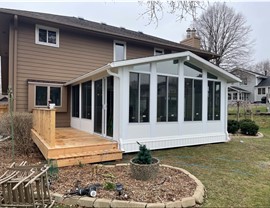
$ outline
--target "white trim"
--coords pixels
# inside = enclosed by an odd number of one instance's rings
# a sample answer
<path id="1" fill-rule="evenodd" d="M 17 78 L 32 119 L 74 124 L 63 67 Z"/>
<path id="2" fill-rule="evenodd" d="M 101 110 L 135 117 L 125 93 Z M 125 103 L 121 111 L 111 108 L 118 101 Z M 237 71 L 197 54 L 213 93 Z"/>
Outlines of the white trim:
<path id="1" fill-rule="evenodd" d="M 180 58 L 186 58 L 185 62 L 186 61 L 191 62 L 195 65 L 197 65 L 199 63 L 203 65 L 203 66 L 199 68 L 204 68 L 204 70 L 206 70 L 211 73 L 211 71 L 215 71 L 215 75 L 219 77 L 222 77 L 228 82 L 226 83 L 241 82 L 241 79 L 240 79 L 234 75 L 224 70 L 196 55 L 188 51 L 184 52 L 177 53 L 157 56 L 154 56 L 142 58 L 128 60 L 120 61 L 109 63 L 106 65 L 88 73 L 69 81 L 63 85 L 65 86 L 81 81 L 81 80 L 86 79 L 92 76 L 105 71 L 108 69 L 117 68 L 127 66 L 140 64 L 165 60 Z M 197 64 L 196 63 L 194 64 L 193 62 L 197 62 Z"/>
<path id="2" fill-rule="evenodd" d="M 59 47 L 59 29 L 51 27 L 40 25 L 36 24 L 35 31 L 35 43 L 38 44 L 42 45 L 55 47 Z M 42 29 L 47 31 L 47 42 L 43 42 L 39 41 L 39 29 Z M 48 31 L 51 31 L 56 32 L 56 44 L 52 43 L 49 43 L 48 40 Z"/>
<path id="3" fill-rule="evenodd" d="M 154 56 L 160 55 L 164 55 L 165 54 L 164 49 L 158 48 L 154 48 Z M 163 53 L 161 54 L 157 54 L 156 51 L 159 51 Z"/>
<path id="4" fill-rule="evenodd" d="M 43 86 L 49 86 L 47 85 L 54 86 L 62 86 L 60 87 L 64 86 L 64 84 L 49 82 L 40 82 L 36 81 L 38 82 L 32 81 L 28 81 L 28 84 L 31 84 Z"/>
<path id="5" fill-rule="evenodd" d="M 116 61 L 121 61 L 126 60 L 126 53 L 127 49 L 126 51 L 127 46 L 126 42 L 122 41 L 114 40 L 113 45 L 113 60 Z M 124 57 L 123 58 L 125 59 L 121 60 L 116 60 L 116 55 L 115 57 L 116 53 L 115 46 L 117 44 L 119 44 L 124 46 Z"/>

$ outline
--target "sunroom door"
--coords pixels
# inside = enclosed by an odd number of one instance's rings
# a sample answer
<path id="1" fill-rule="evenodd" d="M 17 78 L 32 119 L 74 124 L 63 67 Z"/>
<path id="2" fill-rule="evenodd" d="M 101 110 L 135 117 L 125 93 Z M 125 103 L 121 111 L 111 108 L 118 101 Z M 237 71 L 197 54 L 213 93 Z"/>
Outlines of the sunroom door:
<path id="1" fill-rule="evenodd" d="M 114 98 L 113 95 L 114 91 L 113 84 L 113 77 L 111 76 L 95 81 L 94 87 L 95 85 L 94 92 L 94 132 L 108 137 L 113 137 L 113 102 Z"/>

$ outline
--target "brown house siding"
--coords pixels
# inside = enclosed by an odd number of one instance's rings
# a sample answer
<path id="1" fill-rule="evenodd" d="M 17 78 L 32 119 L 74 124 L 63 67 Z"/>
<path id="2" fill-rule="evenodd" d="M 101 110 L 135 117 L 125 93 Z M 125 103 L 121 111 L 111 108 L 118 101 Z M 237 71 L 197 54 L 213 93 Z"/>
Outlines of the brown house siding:
<path id="1" fill-rule="evenodd" d="M 33 24 L 20 22 L 18 32 L 18 45 L 17 90 L 16 105 L 17 111 L 27 111 L 28 107 L 28 92 L 27 79 L 51 81 L 68 81 L 79 76 L 96 69 L 112 61 L 113 59 L 113 39 L 100 38 L 95 36 L 82 34 L 73 32 L 60 28 L 59 44 L 59 48 L 35 44 L 35 25 Z M 144 57 L 153 55 L 153 48 L 149 46 L 142 46 L 127 42 L 127 59 Z M 69 104 L 70 96 L 69 92 L 67 97 L 68 107 L 68 112 L 58 112 L 56 118 L 57 126 L 70 126 L 70 108 Z M 42 24 L 45 26 L 51 26 L 47 24 Z"/>

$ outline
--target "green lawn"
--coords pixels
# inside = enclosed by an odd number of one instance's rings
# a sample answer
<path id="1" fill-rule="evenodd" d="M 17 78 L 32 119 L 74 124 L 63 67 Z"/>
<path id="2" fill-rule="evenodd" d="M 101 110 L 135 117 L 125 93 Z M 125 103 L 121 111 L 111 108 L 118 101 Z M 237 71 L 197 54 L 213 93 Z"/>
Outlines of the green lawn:
<path id="1" fill-rule="evenodd" d="M 247 108 L 247 106 L 240 105 L 239 110 L 240 113 L 243 114 L 244 114 L 246 109 L 252 110 L 253 113 L 256 113 L 258 111 L 263 112 L 267 112 L 266 104 L 250 104 Z M 237 106 L 235 105 L 231 106 L 229 106 L 228 109 L 228 113 L 231 114 L 236 114 L 237 112 Z"/>
<path id="2" fill-rule="evenodd" d="M 234 139 L 228 143 L 224 143 L 187 147 L 156 151 L 152 152 L 154 156 L 158 157 L 162 163 L 183 168 L 197 177 L 205 186 L 207 191 L 205 201 L 202 207 L 270 207 L 270 121 L 270 116 L 254 116 L 254 120 L 262 127 L 260 130 L 266 137 L 259 139 Z M 135 154 L 125 154 L 122 162 L 128 162 Z"/>

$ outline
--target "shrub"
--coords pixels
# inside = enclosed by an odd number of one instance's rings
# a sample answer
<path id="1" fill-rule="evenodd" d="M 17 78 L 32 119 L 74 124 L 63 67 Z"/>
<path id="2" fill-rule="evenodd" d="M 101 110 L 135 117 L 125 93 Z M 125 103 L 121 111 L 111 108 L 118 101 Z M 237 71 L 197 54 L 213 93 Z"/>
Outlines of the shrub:
<path id="1" fill-rule="evenodd" d="M 243 119 L 239 121 L 239 127 L 240 127 L 242 123 L 247 122 L 256 123 L 250 119 Z"/>
<path id="2" fill-rule="evenodd" d="M 241 133 L 247 135 L 253 135 L 255 136 L 257 134 L 259 127 L 254 121 L 242 121 L 240 125 Z"/>
<path id="3" fill-rule="evenodd" d="M 34 152 L 35 148 L 35 144 L 31 138 L 32 118 L 32 114 L 31 113 L 21 112 L 16 112 L 13 114 L 14 128 L 14 135 L 15 149 L 18 153 L 23 154 L 29 155 L 30 153 Z M 10 120 L 10 115 L 11 114 L 7 113 L 1 117 L 0 124 L 0 133 L 4 135 L 11 135 Z"/>
<path id="4" fill-rule="evenodd" d="M 146 145 L 143 145 L 138 142 L 137 142 L 139 146 L 139 151 L 135 159 L 134 160 L 135 163 L 142 164 L 151 164 L 152 162 L 152 158 L 150 150 L 146 148 Z"/>
<path id="5" fill-rule="evenodd" d="M 235 134 L 239 129 L 239 122 L 235 120 L 228 120 L 228 124 L 227 129 L 229 134 L 230 133 Z"/>

